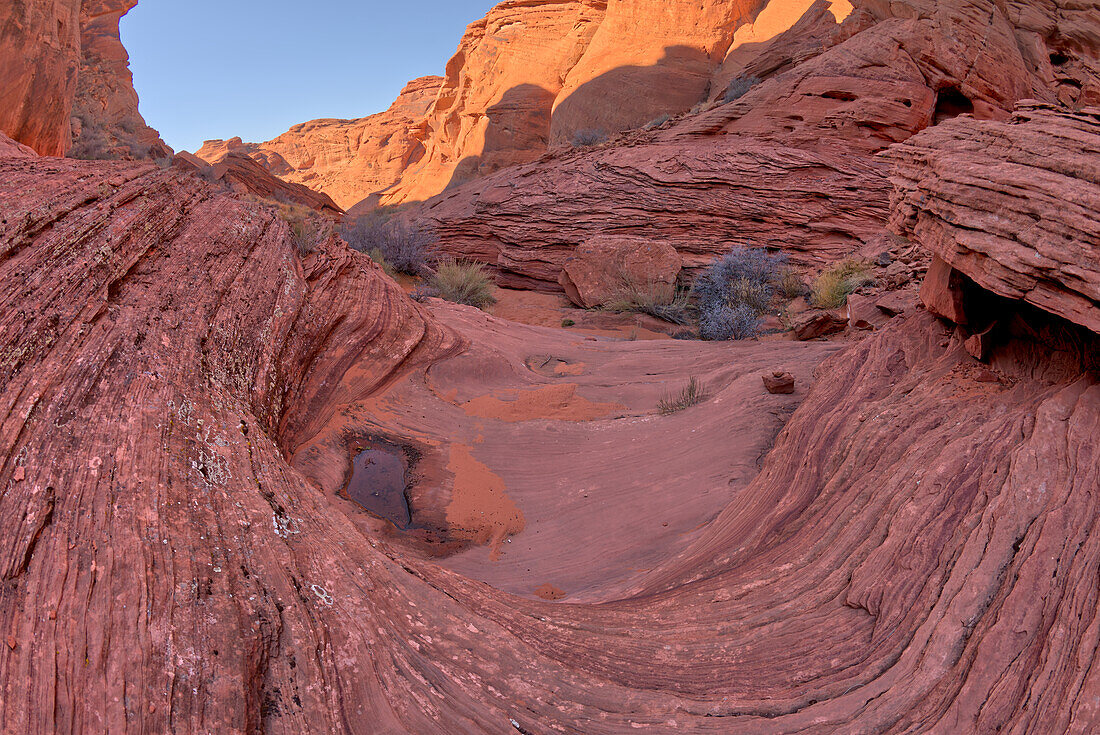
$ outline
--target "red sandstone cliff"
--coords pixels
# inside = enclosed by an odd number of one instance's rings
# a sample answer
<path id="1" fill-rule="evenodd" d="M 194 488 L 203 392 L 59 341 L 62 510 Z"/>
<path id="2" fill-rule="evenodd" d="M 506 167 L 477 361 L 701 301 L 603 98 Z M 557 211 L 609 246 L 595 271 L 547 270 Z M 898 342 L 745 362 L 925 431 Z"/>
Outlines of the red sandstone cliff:
<path id="1" fill-rule="evenodd" d="M 119 158 L 162 158 L 172 153 L 157 132 L 148 126 L 138 111 L 138 95 L 134 89 L 128 55 L 120 40 L 119 20 L 137 5 L 138 0 L 84 0 L 81 10 L 81 60 L 72 112 L 72 132 L 74 152 L 85 155 Z"/>
<path id="2" fill-rule="evenodd" d="M 80 5 L 79 0 L 11 0 L 0 5 L 0 132 L 46 155 L 63 155 L 70 146 L 69 118 L 76 87 L 81 48 Z"/>
<path id="3" fill-rule="evenodd" d="M 1078 107 L 1100 99 L 1096 6 L 1064 2 L 1041 6 L 1024 3 L 1002 7 L 985 0 L 973 0 L 947 5 L 916 0 L 888 5 L 871 1 L 674 2 L 570 0 L 507 1 L 470 26 L 447 69 L 438 97 L 419 120 L 404 120 L 400 128 L 408 132 L 396 159 L 384 150 L 385 177 L 366 170 L 347 151 L 332 155 L 331 124 L 308 123 L 261 147 L 269 152 L 261 156 L 277 174 L 331 193 L 344 207 L 379 191 L 370 204 L 399 204 L 424 200 L 448 188 L 539 157 L 550 148 L 566 145 L 578 129 L 612 134 L 687 111 L 702 101 L 720 102 L 733 79 L 760 79 L 767 81 L 741 102 L 691 123 L 713 133 L 749 133 L 804 147 L 821 148 L 821 137 L 842 140 L 844 147 L 870 153 L 954 114 L 971 110 L 979 117 L 1004 116 L 1017 100 L 1031 97 Z M 355 155 L 375 158 L 368 139 Z"/>
<path id="4" fill-rule="evenodd" d="M 135 157 L 164 156 L 170 152 L 156 132 L 147 126 L 138 112 L 138 100 L 128 66 L 128 58 L 119 38 L 118 20 L 137 4 L 137 0 L 12 0 L 0 6 L 0 131 L 46 155 L 65 155 L 76 142 L 79 154 L 97 157 Z"/>
<path id="5" fill-rule="evenodd" d="M 1034 97 L 1072 109 L 1092 102 L 1100 91 L 1100 14 L 1081 13 L 1076 6 L 1002 8 L 989 0 L 969 0 L 959 4 L 863 6 L 845 16 L 842 25 L 822 2 L 809 6 L 801 20 L 766 43 L 741 44 L 742 54 L 727 53 L 725 73 L 735 57 L 745 73 L 773 73 L 736 100 L 675 119 L 652 131 L 637 131 L 596 149 L 556 150 L 527 165 L 506 169 L 453 189 L 411 209 L 406 216 L 436 228 L 446 251 L 482 260 L 498 269 L 500 283 L 555 290 L 562 262 L 581 242 L 608 233 L 633 235 L 668 242 L 698 263 L 737 244 L 768 246 L 788 252 L 797 264 L 809 265 L 879 248 L 891 187 L 877 153 L 919 131 L 959 115 L 1003 120 L 1019 99 Z M 805 39 L 818 39 L 810 52 Z"/>
<path id="6" fill-rule="evenodd" d="M 281 136 L 262 144 L 244 144 L 240 138 L 207 141 L 195 155 L 213 164 L 232 149 L 244 152 L 287 181 L 304 185 L 330 196 L 340 205 L 346 208 L 356 204 L 369 193 L 383 190 L 398 180 L 405 169 L 417 162 L 424 152 L 418 133 L 426 112 L 435 99 L 443 80 L 439 77 L 425 77 L 409 83 L 391 107 L 385 112 L 356 120 L 321 119 L 296 125 Z"/>

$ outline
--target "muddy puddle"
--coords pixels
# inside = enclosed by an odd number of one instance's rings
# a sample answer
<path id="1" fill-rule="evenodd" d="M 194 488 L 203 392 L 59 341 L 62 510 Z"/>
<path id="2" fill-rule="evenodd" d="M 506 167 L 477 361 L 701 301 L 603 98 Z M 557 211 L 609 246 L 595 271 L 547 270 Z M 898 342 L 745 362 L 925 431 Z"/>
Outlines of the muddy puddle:
<path id="1" fill-rule="evenodd" d="M 379 442 L 373 442 L 359 447 L 354 457 L 351 475 L 346 491 L 348 497 L 372 514 L 389 521 L 401 529 L 409 529 L 412 520 L 406 491 L 408 484 L 409 463 L 402 449 Z"/>

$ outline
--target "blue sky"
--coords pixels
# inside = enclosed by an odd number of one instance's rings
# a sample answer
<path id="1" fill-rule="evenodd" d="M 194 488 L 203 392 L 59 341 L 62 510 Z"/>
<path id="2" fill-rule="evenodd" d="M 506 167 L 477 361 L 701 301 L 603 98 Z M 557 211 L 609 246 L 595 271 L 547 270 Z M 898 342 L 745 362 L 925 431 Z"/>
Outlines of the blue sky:
<path id="1" fill-rule="evenodd" d="M 321 117 L 359 118 L 386 109 L 408 80 L 428 74 L 442 74 L 468 23 L 481 18 L 495 2 L 490 0 L 246 0 L 144 0 L 121 21 L 122 39 L 129 53 L 142 114 L 172 148 L 195 151 L 205 139 L 240 136 L 247 141 L 266 141 L 296 123 Z"/>

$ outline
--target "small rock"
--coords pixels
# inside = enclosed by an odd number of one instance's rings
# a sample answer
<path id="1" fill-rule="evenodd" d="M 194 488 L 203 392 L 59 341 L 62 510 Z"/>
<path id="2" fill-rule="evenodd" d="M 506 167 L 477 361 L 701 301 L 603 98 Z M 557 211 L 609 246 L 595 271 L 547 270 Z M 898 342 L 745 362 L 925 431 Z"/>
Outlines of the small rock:
<path id="1" fill-rule="evenodd" d="M 971 335 L 964 340 L 963 345 L 967 352 L 976 359 L 983 362 L 988 356 L 993 344 L 993 331 L 996 324 L 994 323 L 981 332 Z"/>
<path id="2" fill-rule="evenodd" d="M 846 312 L 850 327 L 861 330 L 873 330 L 885 324 L 890 318 L 887 314 L 877 308 L 875 303 L 867 296 L 853 294 L 848 297 L 846 305 Z"/>
<path id="3" fill-rule="evenodd" d="M 22 466 L 20 466 L 15 468 L 13 475 L 13 480 L 16 482 L 20 482 L 24 480 L 26 475 L 25 468 Z"/>
<path id="4" fill-rule="evenodd" d="M 765 386 L 769 393 L 776 394 L 790 394 L 794 392 L 795 386 L 795 379 L 791 373 L 784 371 L 776 371 L 762 375 L 762 379 Z"/>
<path id="5" fill-rule="evenodd" d="M 963 292 L 963 276 L 938 256 L 935 256 L 931 264 L 920 289 L 920 300 L 931 313 L 957 324 L 967 324 L 967 317 L 965 311 Z"/>
<path id="6" fill-rule="evenodd" d="M 974 378 L 977 382 L 988 383 L 1000 382 L 1000 379 L 998 375 L 989 369 L 984 369 L 975 374 Z"/>
<path id="7" fill-rule="evenodd" d="M 793 320 L 792 327 L 797 339 L 806 340 L 838 332 L 844 329 L 848 323 L 848 318 L 835 311 L 812 310 L 796 316 Z"/>
<path id="8" fill-rule="evenodd" d="M 885 251 L 880 253 L 875 260 L 876 265 L 883 267 L 887 267 L 893 262 L 893 258 L 890 253 Z"/>
<path id="9" fill-rule="evenodd" d="M 16 648 L 17 643 L 15 638 L 13 635 L 9 635 L 6 642 L 9 648 L 13 650 Z"/>

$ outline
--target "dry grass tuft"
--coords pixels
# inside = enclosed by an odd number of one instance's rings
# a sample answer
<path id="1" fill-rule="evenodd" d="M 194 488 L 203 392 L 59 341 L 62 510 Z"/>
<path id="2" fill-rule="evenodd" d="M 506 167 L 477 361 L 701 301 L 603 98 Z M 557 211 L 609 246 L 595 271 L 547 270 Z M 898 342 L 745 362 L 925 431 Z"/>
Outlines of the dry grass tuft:
<path id="1" fill-rule="evenodd" d="M 436 296 L 448 301 L 483 308 L 496 303 L 492 278 L 483 265 L 476 261 L 442 261 L 429 279 L 429 285 Z"/>
<path id="2" fill-rule="evenodd" d="M 658 404 L 659 414 L 668 415 L 680 411 L 703 402 L 707 396 L 705 385 L 695 377 L 691 377 L 688 382 L 680 391 L 663 395 Z"/>
<path id="3" fill-rule="evenodd" d="M 817 307 L 828 309 L 838 308 L 846 302 L 847 296 L 860 287 L 873 282 L 868 273 L 868 268 L 866 264 L 854 259 L 847 259 L 820 274 L 815 280 L 811 288 L 810 297 L 811 304 Z"/>

